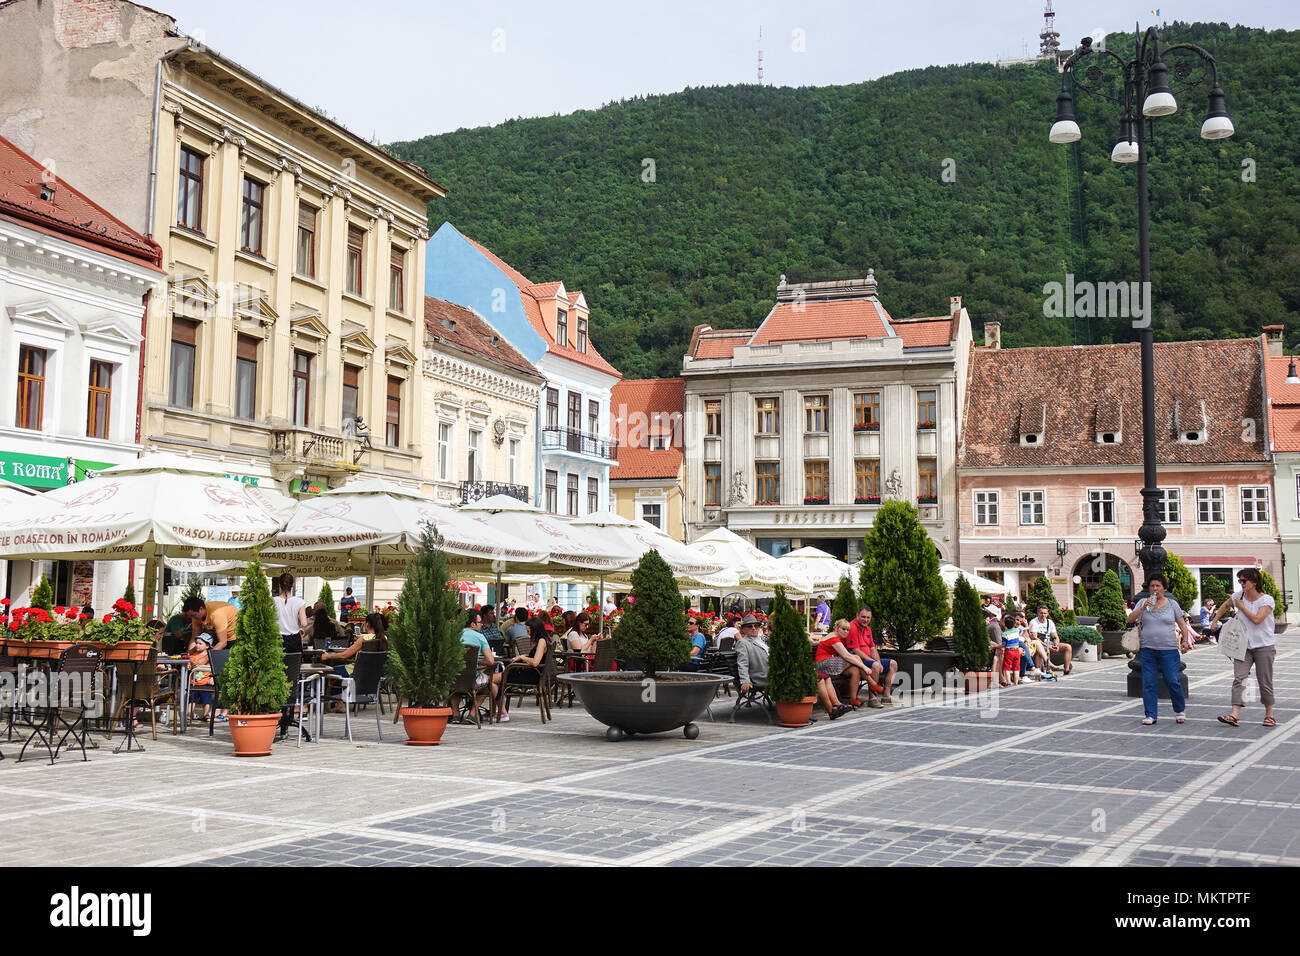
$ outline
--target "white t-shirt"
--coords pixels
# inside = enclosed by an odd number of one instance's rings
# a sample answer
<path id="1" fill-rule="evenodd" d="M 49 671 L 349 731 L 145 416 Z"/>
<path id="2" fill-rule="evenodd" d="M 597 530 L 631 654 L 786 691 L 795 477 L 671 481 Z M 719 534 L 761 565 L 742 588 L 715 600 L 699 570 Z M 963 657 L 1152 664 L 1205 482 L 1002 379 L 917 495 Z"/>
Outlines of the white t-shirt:
<path id="1" fill-rule="evenodd" d="M 1057 635 L 1057 630 L 1054 623 L 1050 618 L 1045 622 L 1042 622 L 1036 617 L 1029 622 L 1028 628 L 1031 633 L 1044 640 L 1044 643 L 1048 642 L 1053 635 Z"/>
<path id="2" fill-rule="evenodd" d="M 740 631 L 731 625 L 722 629 L 718 634 L 718 641 L 720 642 L 724 639 L 729 637 L 739 641 L 740 637 Z"/>
<path id="3" fill-rule="evenodd" d="M 1262 607 L 1269 607 L 1269 612 L 1260 624 L 1255 624 L 1245 615 L 1241 615 L 1242 623 L 1246 626 L 1247 640 L 1247 649 L 1252 649 L 1276 645 L 1274 609 L 1275 601 L 1270 595 L 1262 593 L 1254 602 L 1245 600 L 1242 591 L 1238 590 L 1233 594 L 1233 598 L 1241 601 L 1243 606 L 1253 614 L 1258 612 Z"/>
<path id="4" fill-rule="evenodd" d="M 277 613 L 279 628 L 281 635 L 297 634 L 301 628 L 299 621 L 299 611 L 304 607 L 305 603 L 303 599 L 291 594 L 286 598 L 278 595 L 274 599 Z"/>

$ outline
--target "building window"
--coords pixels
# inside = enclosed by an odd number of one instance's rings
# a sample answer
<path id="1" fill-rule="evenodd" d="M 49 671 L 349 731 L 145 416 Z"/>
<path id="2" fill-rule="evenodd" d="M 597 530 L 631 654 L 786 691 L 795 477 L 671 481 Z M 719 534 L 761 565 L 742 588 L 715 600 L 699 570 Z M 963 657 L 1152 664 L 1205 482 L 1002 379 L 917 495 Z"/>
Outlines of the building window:
<path id="1" fill-rule="evenodd" d="M 567 514 L 575 517 L 578 513 L 578 500 L 579 496 L 578 485 L 578 476 L 574 474 L 569 474 L 567 478 L 566 496 Z"/>
<path id="2" fill-rule="evenodd" d="M 390 272 L 389 309 L 399 312 L 405 312 L 404 291 L 404 270 L 406 254 L 406 250 L 393 246 L 390 252 Z"/>
<path id="3" fill-rule="evenodd" d="M 720 508 L 721 490 L 721 463 L 705 463 L 704 505 Z"/>
<path id="4" fill-rule="evenodd" d="M 559 390 L 556 388 L 547 388 L 546 393 L 546 427 L 551 428 L 559 428 Z"/>
<path id="5" fill-rule="evenodd" d="M 594 513 L 600 510 L 599 503 L 599 480 L 595 477 L 589 477 L 587 481 L 587 514 Z"/>
<path id="6" fill-rule="evenodd" d="M 997 526 L 999 522 L 999 491 L 974 491 L 975 524 L 981 526 Z"/>
<path id="7" fill-rule="evenodd" d="M 295 268 L 298 274 L 314 278 L 316 274 L 315 264 L 316 260 L 316 233 L 317 211 L 314 207 L 300 202 L 298 212 L 297 247 Z"/>
<path id="8" fill-rule="evenodd" d="M 388 376 L 387 381 L 385 435 L 385 439 L 387 447 L 399 447 L 401 443 L 401 394 L 402 380 L 396 377 Z"/>
<path id="9" fill-rule="evenodd" d="M 755 466 L 755 504 L 779 504 L 779 462 L 757 462 Z"/>
<path id="10" fill-rule="evenodd" d="M 722 436 L 722 413 L 720 400 L 709 400 L 704 403 L 706 429 L 706 436 Z"/>
<path id="11" fill-rule="evenodd" d="M 577 322 L 577 350 L 581 353 L 586 353 L 588 344 L 588 320 L 583 317 L 578 317 Z"/>
<path id="12" fill-rule="evenodd" d="M 567 346 L 568 332 L 568 313 L 562 309 L 557 311 L 557 333 L 556 338 L 558 346 Z"/>
<path id="13" fill-rule="evenodd" d="M 1225 524 L 1224 503 L 1224 493 L 1222 488 L 1196 488 L 1197 510 L 1197 523 L 1202 524 Z"/>
<path id="14" fill-rule="evenodd" d="M 203 157 L 198 153 L 182 146 L 180 160 L 177 221 L 179 225 L 202 232 Z"/>
<path id="15" fill-rule="evenodd" d="M 829 465 L 827 461 L 805 461 L 804 466 L 805 483 L 804 488 L 804 503 L 829 503 Z"/>
<path id="16" fill-rule="evenodd" d="M 293 401 L 292 405 L 293 417 L 293 424 L 299 427 L 308 427 L 311 375 L 311 354 L 303 351 L 295 351 L 293 363 Z"/>
<path id="17" fill-rule="evenodd" d="M 1243 524 L 1267 524 L 1269 520 L 1268 486 L 1242 486 L 1240 492 Z"/>
<path id="18" fill-rule="evenodd" d="M 1019 492 L 1020 510 L 1020 525 L 1041 525 L 1045 524 L 1044 503 L 1044 492 L 1040 490 L 1024 491 Z"/>
<path id="19" fill-rule="evenodd" d="M 198 322 L 173 317 L 170 348 L 169 404 L 174 407 L 192 409 L 193 404 L 196 358 L 196 349 Z"/>
<path id="20" fill-rule="evenodd" d="M 558 513 L 558 472 L 551 470 L 546 470 L 545 476 L 546 512 L 553 514 Z"/>
<path id="21" fill-rule="evenodd" d="M 641 518 L 648 523 L 653 525 L 663 531 L 662 510 L 662 505 L 658 503 L 650 504 L 644 502 L 641 506 Z"/>
<path id="22" fill-rule="evenodd" d="M 829 423 L 828 396 L 824 395 L 804 396 L 805 414 L 805 431 L 811 433 L 827 433 Z"/>
<path id="23" fill-rule="evenodd" d="M 880 466 L 879 459 L 871 458 L 867 459 L 855 459 L 855 504 L 879 503 L 880 493 Z"/>
<path id="24" fill-rule="evenodd" d="M 344 364 L 343 369 L 342 417 L 345 422 L 351 419 L 354 423 L 359 417 L 359 385 L 360 367 Z"/>
<path id="25" fill-rule="evenodd" d="M 362 271 L 365 233 L 361 228 L 349 225 L 347 236 L 345 291 L 358 297 L 363 295 Z"/>
<path id="26" fill-rule="evenodd" d="M 779 434 L 779 397 L 756 398 L 756 411 L 757 417 L 756 430 L 757 434 Z"/>
<path id="27" fill-rule="evenodd" d="M 854 393 L 854 428 L 859 431 L 872 430 L 878 430 L 880 423 L 880 393 L 874 391 Z"/>
<path id="28" fill-rule="evenodd" d="M 937 417 L 936 413 L 937 407 L 937 392 L 933 390 L 918 390 L 917 395 L 917 428 L 935 428 Z"/>
<path id="29" fill-rule="evenodd" d="M 17 392 L 17 426 L 21 428 L 41 430 L 43 422 L 43 408 L 47 355 L 46 350 L 23 345 L 20 350 L 20 357 Z"/>
<path id="30" fill-rule="evenodd" d="M 937 481 L 937 463 L 935 458 L 920 458 L 918 462 L 918 500 L 928 503 L 937 503 L 938 488 Z"/>
<path id="31" fill-rule="evenodd" d="M 1089 489 L 1088 494 L 1088 519 L 1090 524 L 1110 525 L 1115 524 L 1115 492 L 1110 489 Z"/>
<path id="32" fill-rule="evenodd" d="M 1181 525 L 1181 508 L 1180 489 L 1174 488 L 1161 488 L 1159 492 L 1159 497 L 1157 503 L 1159 518 L 1163 525 Z"/>
<path id="33" fill-rule="evenodd" d="M 1300 520 L 1300 475 L 1296 475 L 1296 517 Z"/>
<path id="34" fill-rule="evenodd" d="M 599 402 L 596 400 L 588 400 L 588 431 L 590 435 L 594 437 L 598 435 L 600 431 L 599 424 Z"/>
<path id="35" fill-rule="evenodd" d="M 87 432 L 87 437 L 107 439 L 109 434 L 113 366 L 107 362 L 92 359 L 90 363 Z"/>
<path id="36" fill-rule="evenodd" d="M 258 339 L 245 335 L 238 335 L 236 345 L 235 391 L 235 417 L 248 422 L 256 419 L 256 390 L 258 347 Z"/>
<path id="37" fill-rule="evenodd" d="M 581 394 L 577 392 L 569 391 L 568 396 L 567 422 L 569 428 L 574 432 L 580 432 L 582 427 L 581 416 L 581 407 L 582 405 Z"/>
<path id="38" fill-rule="evenodd" d="M 477 429 L 469 429 L 467 435 L 467 480 L 474 481 L 480 480 L 481 472 L 481 445 L 482 431 Z"/>
<path id="39" fill-rule="evenodd" d="M 251 179 L 245 178 L 243 182 L 243 190 L 241 216 L 241 246 L 244 251 L 262 255 L 264 215 L 264 206 L 265 186 Z"/>
<path id="40" fill-rule="evenodd" d="M 446 481 L 450 479 L 450 467 L 452 451 L 452 423 L 440 422 L 438 426 L 438 442 L 437 451 L 438 473 L 439 480 Z"/>
<path id="41" fill-rule="evenodd" d="M 508 444 L 508 483 L 513 484 L 517 483 L 518 464 L 519 440 L 512 438 Z"/>

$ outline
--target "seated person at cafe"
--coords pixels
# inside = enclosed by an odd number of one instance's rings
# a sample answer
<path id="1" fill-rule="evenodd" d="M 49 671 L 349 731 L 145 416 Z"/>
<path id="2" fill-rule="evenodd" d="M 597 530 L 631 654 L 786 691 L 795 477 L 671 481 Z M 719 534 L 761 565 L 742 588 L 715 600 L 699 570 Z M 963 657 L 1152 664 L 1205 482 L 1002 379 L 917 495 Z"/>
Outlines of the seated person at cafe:
<path id="1" fill-rule="evenodd" d="M 754 615 L 747 615 L 742 622 L 741 635 L 734 648 L 737 654 L 737 670 L 740 694 L 747 694 L 756 689 L 765 690 L 767 686 L 768 648 L 757 638 L 759 621 Z"/>
<path id="2" fill-rule="evenodd" d="M 571 651 L 594 655 L 597 636 L 587 634 L 587 629 L 590 625 L 590 617 L 583 612 L 575 615 L 572 621 L 570 630 L 566 633 L 565 637 L 568 647 Z"/>
<path id="3" fill-rule="evenodd" d="M 516 608 L 513 614 L 513 622 L 507 628 L 505 632 L 506 639 L 517 643 L 520 638 L 526 636 L 530 632 L 527 623 L 529 619 L 529 614 L 527 609 L 521 606 Z"/>
<path id="4" fill-rule="evenodd" d="M 741 635 L 741 631 L 736 625 L 736 617 L 731 614 L 727 614 L 724 619 L 726 624 L 719 632 L 717 636 L 719 644 L 728 637 L 734 641 L 738 641 Z"/>
<path id="5" fill-rule="evenodd" d="M 322 602 L 316 602 L 313 608 L 313 615 L 311 621 L 304 630 L 304 645 L 314 644 L 327 647 L 331 644 L 343 641 L 351 642 L 354 633 L 350 628 L 342 627 L 330 617 L 328 607 Z"/>
<path id="6" fill-rule="evenodd" d="M 690 662 L 698 662 L 705 654 L 708 648 L 707 636 L 701 632 L 697 619 L 693 617 L 688 619 L 686 628 L 688 637 L 692 644 Z"/>
<path id="7" fill-rule="evenodd" d="M 480 666 L 485 666 L 490 670 L 476 674 L 475 688 L 481 688 L 490 682 L 491 686 L 489 700 L 491 714 L 497 698 L 502 676 L 501 670 L 488 642 L 481 634 L 481 613 L 477 608 L 471 607 L 466 614 L 466 624 L 462 631 L 461 644 L 478 648 L 478 661 Z"/>
<path id="8" fill-rule="evenodd" d="M 852 705 L 840 702 L 834 690 L 833 678 L 847 669 L 862 666 L 860 660 L 844 646 L 849 630 L 849 621 L 842 619 L 835 623 L 834 630 L 817 644 L 814 655 L 818 681 L 817 696 L 832 721 L 853 709 Z"/>
<path id="9" fill-rule="evenodd" d="M 211 636 L 206 634 L 193 637 L 188 647 L 189 665 L 191 669 L 190 688 L 190 704 L 197 702 L 203 705 L 202 720 L 208 720 L 214 694 L 214 682 L 210 667 L 208 651 L 211 646 Z M 226 711 L 218 709 L 216 717 L 221 721 L 227 721 Z"/>
<path id="10" fill-rule="evenodd" d="M 534 617 L 527 620 L 527 630 L 534 640 L 533 652 L 529 655 L 517 655 L 507 662 L 502 682 L 508 684 L 537 686 L 541 681 L 546 655 L 550 653 L 552 636 L 545 628 L 540 618 Z M 508 722 L 510 718 L 506 708 L 506 697 L 504 693 L 498 693 L 494 717 L 497 722 Z"/>
<path id="11" fill-rule="evenodd" d="M 497 624 L 496 609 L 493 604 L 485 604 L 480 609 L 482 624 L 482 635 L 490 643 L 494 641 L 500 642 L 503 636 Z"/>
<path id="12" fill-rule="evenodd" d="M 328 651 L 322 654 L 320 663 L 333 665 L 333 674 L 340 677 L 351 676 L 357 655 L 364 651 L 388 651 L 388 645 L 384 617 L 378 613 L 371 613 L 366 617 L 361 634 L 357 636 L 351 645 L 344 650 L 333 652 Z"/>
<path id="13" fill-rule="evenodd" d="M 205 633 L 212 635 L 214 639 L 212 645 L 214 649 L 223 649 L 235 639 L 235 624 L 237 617 L 237 611 L 230 603 L 218 601 L 206 602 L 200 597 L 194 596 L 186 599 L 182 607 L 181 618 L 191 626 L 191 637 L 197 637 Z"/>
<path id="14" fill-rule="evenodd" d="M 897 664 L 893 659 L 881 657 L 874 641 L 874 637 L 870 624 L 874 614 L 869 606 L 863 605 L 859 609 L 854 621 L 850 623 L 849 633 L 844 642 L 846 648 L 860 659 L 869 669 L 868 682 L 871 692 L 879 695 L 880 704 L 892 704 L 892 689 L 896 680 Z"/>
<path id="15" fill-rule="evenodd" d="M 192 641 L 192 630 L 180 612 L 168 618 L 162 631 L 160 649 L 163 654 L 169 656 L 174 656 L 186 653 Z"/>

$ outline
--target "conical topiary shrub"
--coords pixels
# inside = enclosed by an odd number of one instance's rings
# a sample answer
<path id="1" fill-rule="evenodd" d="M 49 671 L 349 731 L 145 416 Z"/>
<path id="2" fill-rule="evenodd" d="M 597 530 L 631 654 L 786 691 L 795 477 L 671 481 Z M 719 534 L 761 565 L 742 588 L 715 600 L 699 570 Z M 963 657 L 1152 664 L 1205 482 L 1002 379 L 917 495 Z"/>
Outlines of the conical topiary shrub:
<path id="1" fill-rule="evenodd" d="M 1047 605 L 1049 612 L 1049 618 L 1058 628 L 1062 625 L 1061 611 L 1056 599 L 1050 580 L 1045 576 L 1040 575 L 1031 585 L 1028 597 L 1027 615 L 1031 618 L 1037 615 L 1037 608 L 1041 605 Z"/>
<path id="2" fill-rule="evenodd" d="M 464 613 L 460 607 L 457 592 L 451 589 L 445 558 L 438 546 L 434 527 L 427 524 L 423 530 L 423 548 L 416 560 L 408 567 L 399 601 L 400 613 L 388 631 L 389 653 L 389 678 L 408 708 L 430 708 L 442 705 L 448 698 L 456 679 L 465 667 L 465 647 L 460 640 Z"/>
<path id="3" fill-rule="evenodd" d="M 623 656 L 643 662 L 645 676 L 653 679 L 659 670 L 670 670 L 683 664 L 690 657 L 691 643 L 686 634 L 682 595 L 669 567 L 656 550 L 650 550 L 643 555 L 631 577 L 632 600 L 612 634 L 615 649 Z"/>
<path id="4" fill-rule="evenodd" d="M 328 615 L 331 619 L 336 618 L 336 610 L 331 588 L 327 582 L 323 582 L 317 597 L 317 602 L 324 604 Z"/>
<path id="5" fill-rule="evenodd" d="M 949 617 L 947 590 L 939 572 L 940 558 L 935 545 L 920 522 L 916 508 L 908 502 L 890 500 L 880 507 L 866 536 L 860 578 L 862 596 L 884 633 L 892 636 L 899 650 L 907 650 L 938 635 Z"/>
<path id="6" fill-rule="evenodd" d="M 1274 579 L 1267 570 L 1261 570 L 1262 585 L 1261 592 L 1273 597 L 1275 604 L 1274 616 L 1279 621 L 1283 620 L 1283 616 L 1286 610 L 1286 606 L 1282 599 L 1282 596 Z"/>
<path id="7" fill-rule="evenodd" d="M 124 591 L 122 599 L 133 606 L 136 606 L 136 600 L 134 588 L 132 582 L 128 582 Z"/>
<path id="8" fill-rule="evenodd" d="M 954 589 L 953 608 L 953 635 L 957 658 L 957 668 L 965 672 L 982 672 L 988 670 L 989 652 L 989 642 L 987 628 L 979 597 L 973 587 L 962 574 L 957 579 Z"/>
<path id="9" fill-rule="evenodd" d="M 816 694 L 818 681 L 813 659 L 813 647 L 808 639 L 799 616 L 785 597 L 783 588 L 777 587 L 769 614 L 771 630 L 768 664 L 768 694 L 774 702 L 796 703 Z"/>
<path id="10" fill-rule="evenodd" d="M 34 591 L 32 599 L 32 606 L 42 608 L 49 614 L 53 614 L 53 591 L 47 576 L 43 574 L 41 579 Z"/>
<path id="11" fill-rule="evenodd" d="M 1185 564 L 1178 556 L 1169 552 L 1166 559 L 1165 578 L 1168 591 L 1183 610 L 1189 613 L 1195 611 L 1196 595 L 1196 583 L 1194 577 Z"/>
<path id="12" fill-rule="evenodd" d="M 1075 603 L 1074 609 L 1077 616 L 1092 616 L 1090 608 L 1090 604 L 1087 593 L 1081 581 L 1076 588 L 1074 599 Z"/>
<path id="13" fill-rule="evenodd" d="M 844 576 L 840 580 L 837 593 L 831 608 L 831 623 L 832 629 L 835 622 L 842 619 L 852 621 L 856 615 L 859 603 L 853 584 L 848 576 Z"/>
<path id="14" fill-rule="evenodd" d="M 1101 631 L 1118 631 L 1125 628 L 1127 615 L 1121 587 L 1117 573 L 1113 570 L 1107 570 L 1103 577 L 1102 582 L 1095 596 L 1095 607 Z"/>
<path id="15" fill-rule="evenodd" d="M 274 604 L 271 597 L 267 580 L 259 561 L 254 560 L 247 566 L 245 582 L 241 590 L 241 610 L 236 618 L 234 644 L 218 683 L 222 706 L 235 715 L 258 715 L 278 713 L 289 698 L 290 689 L 284 667 L 283 646 Z"/>
<path id="16" fill-rule="evenodd" d="M 1217 577 L 1211 575 L 1202 578 L 1202 593 L 1203 599 L 1210 599 L 1217 610 L 1228 598 L 1228 593 L 1223 582 Z"/>

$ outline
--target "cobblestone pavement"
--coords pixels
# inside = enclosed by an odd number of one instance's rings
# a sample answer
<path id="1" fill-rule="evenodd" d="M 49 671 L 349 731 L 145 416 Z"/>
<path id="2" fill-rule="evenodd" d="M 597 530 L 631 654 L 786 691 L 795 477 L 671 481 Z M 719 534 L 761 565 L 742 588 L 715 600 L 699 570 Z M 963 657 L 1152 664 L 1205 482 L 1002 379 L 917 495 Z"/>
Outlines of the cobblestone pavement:
<path id="1" fill-rule="evenodd" d="M 1265 730 L 1259 703 L 1248 704 L 1239 729 L 1215 722 L 1227 707 L 1231 667 L 1213 647 L 1186 656 L 1191 692 L 1186 725 L 1176 725 L 1166 701 L 1156 727 L 1140 727 L 1141 700 L 1125 697 L 1126 661 L 1081 665 L 1072 677 L 972 698 L 951 694 L 788 731 L 750 710 L 728 724 L 731 700 L 719 697 L 696 742 L 675 734 L 610 743 L 582 709 L 555 708 L 555 720 L 541 727 L 534 704 L 519 705 L 510 724 L 450 727 L 440 748 L 406 748 L 400 728 L 384 717 L 382 743 L 370 712 L 353 719 L 354 743 L 343 739 L 343 717 L 327 717 L 326 740 L 297 747 L 281 742 L 268 759 L 234 760 L 225 728 L 145 741 L 147 752 L 115 755 L 103 744 L 85 764 L 74 757 L 16 762 L 18 742 L 0 744 L 0 863 L 82 865 L 400 864 L 873 865 L 1011 864 L 1300 865 L 1300 772 L 1300 652 L 1282 640 L 1276 662 L 1280 726 Z"/>

